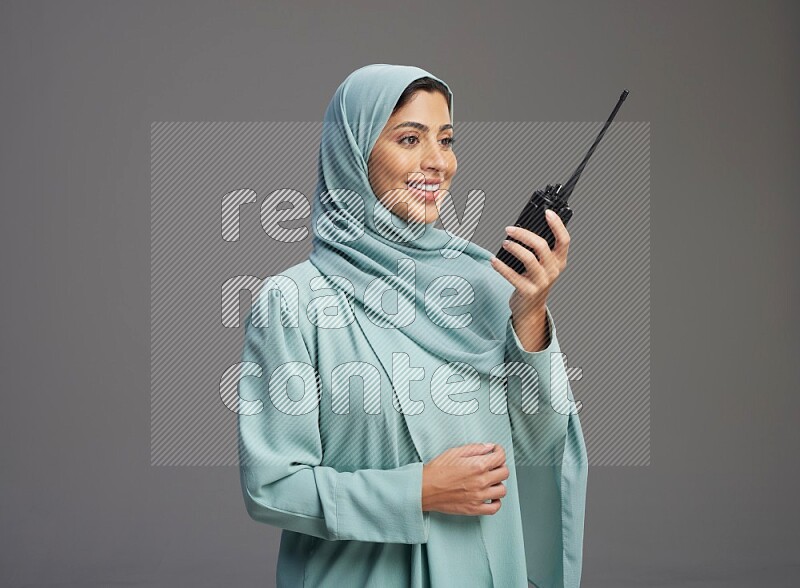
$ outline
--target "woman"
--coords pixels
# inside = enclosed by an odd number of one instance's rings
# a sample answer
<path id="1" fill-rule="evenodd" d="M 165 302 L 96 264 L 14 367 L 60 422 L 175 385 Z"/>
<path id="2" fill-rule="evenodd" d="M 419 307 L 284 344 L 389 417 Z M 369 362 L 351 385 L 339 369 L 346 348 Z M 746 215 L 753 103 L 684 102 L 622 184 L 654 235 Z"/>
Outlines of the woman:
<path id="1" fill-rule="evenodd" d="M 511 241 L 505 245 L 526 264 L 521 276 L 480 248 L 433 226 L 457 168 L 453 145 L 452 93 L 446 83 L 417 67 L 374 64 L 355 71 L 339 86 L 325 113 L 313 210 L 314 248 L 309 260 L 265 281 L 247 324 L 242 358 L 248 368 L 240 383 L 240 397 L 259 406 L 239 416 L 241 479 L 247 509 L 253 519 L 283 528 L 277 574 L 278 586 L 520 586 L 579 586 L 587 464 L 579 418 L 569 406 L 569 386 L 560 351 L 546 296 L 565 264 L 570 235 L 557 217 L 548 220 L 558 241 L 552 252 L 543 239 L 523 229 L 511 230 L 512 237 L 533 247 L 537 256 Z"/>

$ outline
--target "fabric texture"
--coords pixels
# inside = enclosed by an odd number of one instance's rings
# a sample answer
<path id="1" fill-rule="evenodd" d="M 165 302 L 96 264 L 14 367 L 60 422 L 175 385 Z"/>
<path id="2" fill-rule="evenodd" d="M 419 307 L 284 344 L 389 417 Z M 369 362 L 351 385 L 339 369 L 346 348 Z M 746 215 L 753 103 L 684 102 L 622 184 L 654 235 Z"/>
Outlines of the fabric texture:
<path id="1" fill-rule="evenodd" d="M 368 183 L 368 158 L 402 91 L 415 79 L 433 75 L 417 67 L 377 64 L 354 71 L 338 88 L 325 112 L 312 217 L 313 249 L 309 260 L 266 280 L 246 324 L 240 398 L 261 408 L 240 412 L 238 429 L 241 481 L 248 513 L 256 520 L 284 529 L 277 572 L 278 585 L 453 586 L 580 586 L 587 465 L 585 446 L 549 307 L 547 313 L 550 340 L 546 350 L 525 352 L 511 324 L 508 300 L 513 288 L 489 265 L 490 253 L 431 225 L 402 223 L 380 203 Z M 463 516 L 421 511 L 422 465 L 452 446 L 489 441 L 504 446 L 510 473 L 500 511 L 492 516 Z M 396 295 L 394 307 L 386 309 L 386 292 Z"/>

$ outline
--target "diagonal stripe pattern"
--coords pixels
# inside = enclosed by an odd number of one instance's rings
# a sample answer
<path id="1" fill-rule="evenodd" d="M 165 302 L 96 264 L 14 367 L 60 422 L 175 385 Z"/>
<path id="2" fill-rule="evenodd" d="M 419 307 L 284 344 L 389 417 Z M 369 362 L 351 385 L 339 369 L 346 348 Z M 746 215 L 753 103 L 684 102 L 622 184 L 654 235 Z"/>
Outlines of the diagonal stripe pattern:
<path id="1" fill-rule="evenodd" d="M 244 320 L 237 320 L 235 286 L 241 284 L 256 289 L 260 281 L 308 258 L 310 223 L 303 204 L 313 199 L 321 122 L 156 122 L 151 125 L 151 463 L 155 465 L 237 465 L 236 427 L 235 364 L 241 352 Z M 649 122 L 614 122 L 583 175 L 570 204 L 576 213 L 568 228 L 572 239 L 568 266 L 547 300 L 555 319 L 574 396 L 583 405 L 580 416 L 591 465 L 648 465 L 650 461 L 650 279 Z M 463 122 L 456 125 L 458 174 L 451 189 L 452 206 L 443 212 L 444 227 L 456 237 L 470 239 L 492 251 L 498 250 L 503 227 L 513 222 L 527 196 L 548 183 L 565 183 L 603 123 Z M 239 295 L 239 317 L 247 316 L 250 294 Z M 291 199 L 295 205 L 292 211 L 275 208 L 275 203 Z M 468 193 L 482 191 L 474 206 L 465 206 Z M 445 327 L 459 327 L 456 317 L 442 318 Z M 481 216 L 464 219 L 465 209 Z M 300 308 L 300 320 L 305 320 L 306 309 Z M 366 403 L 375 411 L 374 398 Z"/>

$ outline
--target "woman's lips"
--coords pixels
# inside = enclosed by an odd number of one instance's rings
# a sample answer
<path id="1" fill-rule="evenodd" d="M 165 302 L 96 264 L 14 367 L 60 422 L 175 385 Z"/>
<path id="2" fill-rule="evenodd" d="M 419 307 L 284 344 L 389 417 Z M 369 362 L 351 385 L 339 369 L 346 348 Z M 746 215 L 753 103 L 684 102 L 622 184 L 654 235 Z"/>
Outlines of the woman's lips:
<path id="1" fill-rule="evenodd" d="M 408 187 L 410 192 L 416 197 L 429 202 L 435 201 L 438 198 L 441 188 L 435 191 L 423 190 L 409 185 Z"/>

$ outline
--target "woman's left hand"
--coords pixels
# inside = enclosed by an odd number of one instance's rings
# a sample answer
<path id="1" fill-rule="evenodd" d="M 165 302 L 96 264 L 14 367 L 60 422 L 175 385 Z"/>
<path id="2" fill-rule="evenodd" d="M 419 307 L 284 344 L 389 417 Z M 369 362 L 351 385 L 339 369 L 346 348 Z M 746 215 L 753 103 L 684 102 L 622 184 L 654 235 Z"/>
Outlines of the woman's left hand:
<path id="1" fill-rule="evenodd" d="M 552 286 L 566 267 L 570 238 L 568 231 L 556 213 L 548 209 L 546 213 L 547 222 L 556 239 L 554 249 L 550 249 L 545 239 L 529 230 L 514 226 L 506 228 L 507 235 L 534 249 L 536 255 L 518 243 L 509 240 L 503 241 L 503 247 L 525 265 L 525 273 L 519 274 L 496 257 L 491 260 L 492 266 L 516 288 L 509 301 L 515 331 L 526 349 L 535 351 L 546 346 L 540 341 L 546 341 L 549 337 L 546 315 L 546 300 Z"/>

